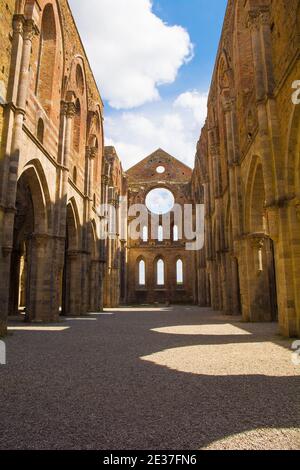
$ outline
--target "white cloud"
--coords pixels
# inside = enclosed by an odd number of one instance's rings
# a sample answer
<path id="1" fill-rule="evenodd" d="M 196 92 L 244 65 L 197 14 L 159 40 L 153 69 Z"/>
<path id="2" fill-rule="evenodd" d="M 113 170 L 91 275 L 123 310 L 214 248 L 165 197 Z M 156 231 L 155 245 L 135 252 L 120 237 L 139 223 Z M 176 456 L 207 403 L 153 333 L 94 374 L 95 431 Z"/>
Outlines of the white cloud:
<path id="1" fill-rule="evenodd" d="M 196 123 L 201 124 L 205 119 L 207 112 L 207 107 L 208 93 L 201 93 L 195 90 L 194 91 L 190 91 L 183 93 L 175 100 L 174 105 L 175 108 L 183 108 L 190 109 L 193 113 Z"/>
<path id="2" fill-rule="evenodd" d="M 159 146 L 175 157 L 192 167 L 193 167 L 197 141 L 199 137 L 201 127 L 204 123 L 206 116 L 205 95 L 197 92 L 201 99 L 193 101 L 193 106 L 189 105 L 189 101 L 183 98 L 186 94 L 180 95 L 174 102 L 168 103 L 159 103 L 151 105 L 147 110 L 130 111 L 115 113 L 105 119 L 105 132 L 107 145 L 114 145 L 125 169 L 129 168 L 158 148 Z M 198 102 L 200 109 L 196 108 Z"/>
<path id="3" fill-rule="evenodd" d="M 159 100 L 158 85 L 174 82 L 180 67 L 191 58 L 193 50 L 189 35 L 181 26 L 170 26 L 166 24 L 152 12 L 152 4 L 150 0 L 89 0 L 89 5 L 87 9 L 87 2 L 80 0 L 69 0 L 71 6 L 85 44 L 90 61 L 104 99 L 108 100 L 110 105 L 117 109 L 131 108 L 139 106 L 145 103 Z"/>

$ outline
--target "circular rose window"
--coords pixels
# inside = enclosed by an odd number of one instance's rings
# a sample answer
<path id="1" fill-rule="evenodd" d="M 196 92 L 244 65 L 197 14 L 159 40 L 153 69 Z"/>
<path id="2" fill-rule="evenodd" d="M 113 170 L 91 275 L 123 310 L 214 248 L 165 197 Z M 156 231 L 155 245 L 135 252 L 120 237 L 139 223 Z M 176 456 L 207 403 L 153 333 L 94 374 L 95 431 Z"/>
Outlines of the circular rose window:
<path id="1" fill-rule="evenodd" d="M 156 170 L 156 171 L 158 174 L 162 174 L 165 173 L 165 168 L 162 166 L 158 166 Z"/>
<path id="2" fill-rule="evenodd" d="M 155 214 L 166 214 L 172 210 L 175 204 L 175 200 L 173 194 L 168 190 L 164 188 L 158 188 L 151 190 L 148 194 L 146 198 L 146 205 L 149 211 Z"/>

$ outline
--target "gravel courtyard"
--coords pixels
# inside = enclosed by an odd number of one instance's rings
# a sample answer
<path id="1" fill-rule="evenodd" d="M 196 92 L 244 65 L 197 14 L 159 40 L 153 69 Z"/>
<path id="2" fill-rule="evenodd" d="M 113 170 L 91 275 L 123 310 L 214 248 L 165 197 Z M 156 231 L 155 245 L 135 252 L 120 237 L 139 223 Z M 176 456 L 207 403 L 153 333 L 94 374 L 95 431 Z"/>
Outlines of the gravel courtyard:
<path id="1" fill-rule="evenodd" d="M 7 354 L 7 366 L 0 366 L 0 449 L 145 449 L 149 450 L 196 449 L 300 449 L 300 366 L 292 365 L 291 342 L 280 337 L 274 324 L 245 324 L 238 318 L 220 316 L 215 312 L 194 307 L 180 307 L 160 308 L 143 307 L 112 310 L 78 319 L 67 319 L 58 325 L 41 326 L 12 322 L 9 336 L 6 340 Z"/>

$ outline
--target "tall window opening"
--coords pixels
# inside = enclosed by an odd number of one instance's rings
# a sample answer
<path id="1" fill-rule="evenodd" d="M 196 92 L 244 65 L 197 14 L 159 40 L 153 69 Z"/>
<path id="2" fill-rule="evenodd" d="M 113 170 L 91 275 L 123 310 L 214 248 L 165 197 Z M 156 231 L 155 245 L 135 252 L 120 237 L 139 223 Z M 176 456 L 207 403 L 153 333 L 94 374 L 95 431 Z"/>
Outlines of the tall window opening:
<path id="1" fill-rule="evenodd" d="M 164 261 L 160 259 L 160 260 L 157 261 L 157 285 L 160 286 L 164 286 L 165 284 L 165 270 Z"/>
<path id="2" fill-rule="evenodd" d="M 163 242 L 164 238 L 164 235 L 163 226 L 159 226 L 158 229 L 158 240 L 159 242 Z"/>
<path id="3" fill-rule="evenodd" d="M 38 120 L 37 131 L 37 137 L 41 144 L 42 143 L 43 145 L 44 139 L 44 123 L 42 119 L 41 118 Z"/>
<path id="4" fill-rule="evenodd" d="M 143 242 L 148 242 L 148 228 L 149 227 L 145 226 L 143 228 L 142 234 L 142 238 Z"/>
<path id="5" fill-rule="evenodd" d="M 81 109 L 80 102 L 78 99 L 76 102 L 76 111 L 74 119 L 73 138 L 73 147 L 76 152 L 79 152 L 80 148 L 80 137 L 81 117 Z"/>
<path id="6" fill-rule="evenodd" d="M 178 226 L 176 225 L 174 225 L 173 230 L 173 241 L 177 242 L 178 240 L 179 242 L 179 235 Z"/>
<path id="7" fill-rule="evenodd" d="M 77 88 L 82 96 L 84 92 L 84 86 L 85 86 L 84 82 L 84 78 L 81 66 L 78 64 L 77 63 L 76 72 L 76 82 Z"/>
<path id="8" fill-rule="evenodd" d="M 139 262 L 139 285 L 141 286 L 145 286 L 146 284 L 146 267 L 144 259 Z"/>
<path id="9" fill-rule="evenodd" d="M 176 273 L 177 285 L 183 285 L 183 264 L 182 260 L 179 259 L 176 264 Z"/>
<path id="10" fill-rule="evenodd" d="M 74 184 L 77 184 L 77 170 L 76 166 L 74 166 L 73 171 L 73 180 Z"/>
<path id="11" fill-rule="evenodd" d="M 39 53 L 36 82 L 36 94 L 41 104 L 47 113 L 49 114 L 51 108 L 54 79 L 55 66 L 56 44 L 56 32 L 55 17 L 52 4 L 48 4 L 44 10 L 42 18 Z"/>

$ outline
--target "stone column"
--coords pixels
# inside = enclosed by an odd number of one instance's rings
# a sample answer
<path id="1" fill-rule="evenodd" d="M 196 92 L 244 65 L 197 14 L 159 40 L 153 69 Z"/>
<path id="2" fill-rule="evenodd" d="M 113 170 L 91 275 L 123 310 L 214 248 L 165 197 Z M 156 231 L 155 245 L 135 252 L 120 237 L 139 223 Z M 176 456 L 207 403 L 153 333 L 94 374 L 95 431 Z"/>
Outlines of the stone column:
<path id="1" fill-rule="evenodd" d="M 12 129 L 14 125 L 15 115 L 15 110 L 17 106 L 17 98 L 21 64 L 23 49 L 23 30 L 25 21 L 25 17 L 22 15 L 14 15 L 13 20 L 13 28 L 12 43 L 11 60 L 10 73 L 7 94 L 7 102 L 10 103 L 6 106 L 5 113 L 5 117 L 7 128 Z M 2 136 L 3 156 L 5 157 L 0 159 L 0 211 L 2 211 L 6 205 L 7 193 L 7 187 L 9 180 L 9 170 L 12 141 L 12 137 L 10 133 L 7 133 L 7 136 Z M 0 218 L 0 224 L 1 222 L 1 216 Z"/>
<path id="2" fill-rule="evenodd" d="M 25 20 L 23 16 L 18 15 L 14 17 L 13 25 L 14 29 L 13 36 L 13 51 L 15 59 L 16 70 L 16 74 L 13 81 L 14 85 L 9 91 L 9 99 L 16 100 L 11 106 L 13 113 L 9 112 L 8 118 L 11 122 L 13 129 L 10 148 L 5 148 L 10 157 L 4 163 L 1 170 L 2 177 L 1 186 L 1 193 L 2 197 L 0 219 L 0 246 L 1 250 L 0 255 L 1 270 L 0 285 L 0 336 L 6 334 L 9 298 L 8 281 L 10 277 L 11 256 L 13 241 L 13 230 L 14 224 L 19 158 L 22 145 L 23 131 L 23 127 L 27 96 L 29 85 L 29 70 L 33 37 L 37 31 L 35 24 L 32 20 Z"/>
<path id="3" fill-rule="evenodd" d="M 90 163 L 89 168 L 90 166 L 89 177 L 89 196 L 91 200 L 93 197 L 93 192 L 94 172 L 95 160 L 97 155 L 98 149 L 95 147 L 94 147 L 90 149 L 89 156 Z"/>
<path id="4" fill-rule="evenodd" d="M 266 205 L 271 206 L 279 195 L 276 180 L 276 166 L 281 160 L 280 155 L 281 151 L 280 147 L 279 130 L 274 93 L 275 84 L 273 75 L 271 51 L 271 33 L 270 26 L 269 7 L 265 6 L 260 6 L 254 9 L 250 9 L 248 16 L 248 26 L 251 32 L 252 45 L 255 74 L 255 83 L 259 130 L 259 150 L 262 160 L 266 197 Z"/>
<path id="5" fill-rule="evenodd" d="M 91 208 L 93 203 L 93 195 L 94 173 L 94 165 L 98 150 L 96 147 L 91 147 L 87 146 L 86 149 L 87 172 L 87 177 L 86 175 L 87 180 L 86 191 L 88 200 L 87 219 L 88 222 L 91 218 L 91 214 L 92 212 Z"/>
<path id="6" fill-rule="evenodd" d="M 108 280 L 108 274 L 109 268 L 108 266 L 109 262 L 108 258 L 109 256 L 108 243 L 108 239 L 101 239 L 101 244 L 100 246 L 101 250 L 102 272 L 102 283 L 103 285 L 101 290 L 102 298 L 102 307 L 106 306 L 108 297 L 108 286 L 107 288 Z M 102 169 L 103 170 L 101 180 L 101 202 L 103 205 L 108 204 L 108 188 L 110 172 L 110 165 L 106 162 Z"/>
<path id="7" fill-rule="evenodd" d="M 297 248 L 300 244 L 300 201 L 294 200 L 290 201 L 286 201 L 272 211 L 272 219 L 269 210 L 268 214 L 270 233 L 274 241 L 277 289 L 278 309 L 279 325 L 281 334 L 285 336 L 295 337 L 300 336 L 300 292 L 299 288 L 300 270 L 300 256 Z"/>
<path id="8" fill-rule="evenodd" d="M 266 235 L 261 233 L 255 233 L 247 236 L 247 265 L 248 271 L 247 280 L 249 296 L 248 298 L 249 302 L 247 308 L 249 312 L 250 321 L 271 321 L 273 318 L 271 299 L 270 279 L 269 264 L 270 260 L 267 255 L 268 245 L 270 241 Z"/>
<path id="9" fill-rule="evenodd" d="M 85 315 L 89 310 L 90 299 L 91 279 L 91 253 L 85 249 L 80 253 L 80 277 L 78 280 L 78 288 L 80 292 L 81 299 L 80 308 L 80 315 Z"/>
<path id="10" fill-rule="evenodd" d="M 288 207 L 289 203 L 286 198 L 284 185 L 285 181 L 282 176 L 285 172 L 283 155 L 284 151 L 281 146 L 277 105 L 274 96 L 275 83 L 274 79 L 271 40 L 270 15 L 268 6 L 259 6 L 255 8 L 250 8 L 248 24 L 251 30 L 252 43 L 254 59 L 257 107 L 258 111 L 260 153 L 262 157 L 266 196 L 266 206 L 269 223 L 273 226 L 269 232 L 275 244 L 275 254 L 278 294 L 279 319 L 280 329 L 283 334 L 292 336 L 298 333 L 296 307 L 295 302 L 296 294 L 299 290 L 297 284 L 293 287 L 294 283 L 293 274 L 293 263 L 291 259 L 291 247 L 293 243 L 289 235 L 291 215 Z"/>
<path id="11" fill-rule="evenodd" d="M 110 235 L 111 239 L 111 253 L 110 257 L 111 275 L 111 307 L 118 307 L 119 303 L 120 295 L 120 252 L 118 226 L 118 214 L 119 206 L 118 195 L 113 187 L 111 197 L 109 202 L 115 207 L 116 213 L 116 225 L 113 229 Z"/>
<path id="12" fill-rule="evenodd" d="M 228 158 L 229 180 L 229 187 L 232 219 L 233 231 L 233 237 L 235 241 L 240 236 L 241 230 L 239 200 L 237 191 L 238 185 L 237 178 L 238 180 L 237 170 L 239 163 L 239 155 L 237 147 L 236 149 L 235 122 L 235 117 L 234 106 L 235 100 L 227 97 L 223 97 L 223 107 L 225 115 L 226 127 L 227 150 Z"/>
<path id="13" fill-rule="evenodd" d="M 241 313 L 240 287 L 239 270 L 238 258 L 232 254 L 230 254 L 231 270 L 232 287 L 231 285 L 232 293 L 232 314 L 235 315 L 240 315 Z"/>
<path id="14" fill-rule="evenodd" d="M 66 314 L 72 317 L 81 316 L 81 310 L 82 300 L 81 296 L 82 292 L 81 287 L 81 259 L 80 252 L 76 251 L 71 251 L 67 253 L 67 303 Z"/>
<path id="15" fill-rule="evenodd" d="M 61 188 L 60 197 L 59 197 L 61 205 L 60 216 L 61 216 L 59 233 L 65 237 L 66 231 L 66 215 L 68 192 L 68 180 L 69 176 L 72 145 L 73 119 L 76 113 L 75 103 L 72 101 L 69 102 L 62 102 L 62 117 L 65 122 L 64 128 L 65 128 L 64 140 L 63 155 L 63 172 Z"/>
<path id="16" fill-rule="evenodd" d="M 224 92 L 223 97 L 223 107 L 225 115 L 228 162 L 229 182 L 229 188 L 231 208 L 232 226 L 232 235 L 235 248 L 241 235 L 242 220 L 241 222 L 241 210 L 239 201 L 240 179 L 239 152 L 237 144 L 235 105 L 235 100 Z M 234 257 L 230 256 L 226 264 L 227 280 L 226 287 L 231 313 L 236 314 L 240 313 L 239 304 L 240 306 L 240 300 L 238 272 L 237 259 L 236 254 L 233 254 Z M 229 230 L 229 228 L 225 226 L 225 230 Z"/>
<path id="17" fill-rule="evenodd" d="M 59 276 L 62 266 L 62 262 L 59 258 L 60 250 L 59 240 L 55 237 L 50 236 L 43 234 L 35 234 L 28 240 L 28 246 L 27 263 L 28 267 L 27 271 L 26 294 L 26 315 L 28 320 L 35 322 L 57 322 L 59 319 L 60 295 L 60 284 L 61 280 Z"/>
<path id="18" fill-rule="evenodd" d="M 98 287 L 98 282 L 96 282 L 97 273 L 95 270 L 97 266 L 97 260 L 91 260 L 91 246 L 86 246 L 86 250 L 88 251 L 87 263 L 88 263 L 87 269 L 89 273 L 88 280 L 89 278 L 89 283 L 86 283 L 85 288 L 87 293 L 86 304 L 84 310 L 88 311 L 91 309 L 91 305 L 93 305 L 92 310 L 96 311 L 96 293 L 95 291 Z M 92 218 L 93 193 L 94 175 L 94 170 L 95 160 L 97 155 L 98 149 L 95 147 L 87 147 L 86 152 L 86 157 L 88 160 L 88 172 L 87 179 L 88 177 L 87 194 L 87 208 L 86 225 L 87 227 Z M 91 283 L 94 283 L 94 290 L 92 287 Z M 94 244 L 94 239 L 90 241 Z M 90 303 L 92 294 L 92 304 Z"/>
<path id="19" fill-rule="evenodd" d="M 105 285 L 106 265 L 106 260 L 103 258 L 101 258 L 100 261 L 100 274 L 99 293 L 99 299 L 100 311 L 103 311 L 104 307 L 104 293 Z"/>
<path id="20" fill-rule="evenodd" d="M 91 270 L 90 293 L 90 306 L 89 310 L 92 312 L 98 312 L 103 309 L 102 300 L 102 279 L 101 270 L 102 264 L 101 260 L 92 260 L 91 265 Z"/>

